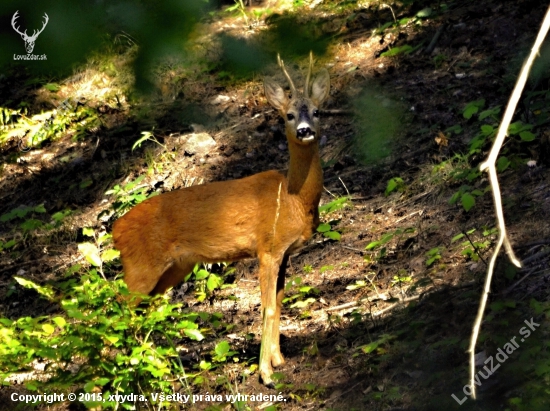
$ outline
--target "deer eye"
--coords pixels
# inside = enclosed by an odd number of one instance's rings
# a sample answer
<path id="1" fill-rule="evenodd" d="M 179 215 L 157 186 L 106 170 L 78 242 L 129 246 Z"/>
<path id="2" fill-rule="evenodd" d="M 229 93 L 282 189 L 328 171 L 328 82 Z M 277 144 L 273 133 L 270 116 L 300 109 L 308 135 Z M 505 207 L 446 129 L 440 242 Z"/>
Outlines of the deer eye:
<path id="1" fill-rule="evenodd" d="M 287 120 L 290 121 L 294 120 L 295 116 L 293 115 L 295 114 L 289 113 L 287 115 Z"/>
<path id="2" fill-rule="evenodd" d="M 319 117 L 319 110 L 317 109 L 313 111 L 313 116 L 315 117 Z"/>

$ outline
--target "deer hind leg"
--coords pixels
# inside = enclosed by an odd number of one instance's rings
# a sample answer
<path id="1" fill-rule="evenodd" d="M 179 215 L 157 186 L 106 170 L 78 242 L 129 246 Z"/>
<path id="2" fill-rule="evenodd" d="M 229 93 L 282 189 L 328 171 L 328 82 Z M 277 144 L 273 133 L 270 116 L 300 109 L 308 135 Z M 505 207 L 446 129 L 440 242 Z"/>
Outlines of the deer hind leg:
<path id="1" fill-rule="evenodd" d="M 279 347 L 278 332 L 274 334 L 274 325 L 279 323 L 277 316 L 281 309 L 277 310 L 277 281 L 280 265 L 283 257 L 277 258 L 270 254 L 259 255 L 260 263 L 259 271 L 261 294 L 262 310 L 262 330 L 259 367 L 261 379 L 265 385 L 272 386 L 273 382 L 271 376 L 273 373 L 272 363 L 274 356 L 277 362 L 282 358 Z"/>
<path id="2" fill-rule="evenodd" d="M 272 333 L 273 337 L 271 350 L 272 354 L 271 362 L 274 367 L 278 367 L 284 363 L 284 358 L 280 349 L 280 320 L 282 304 L 282 301 L 284 297 L 285 275 L 289 256 L 285 255 L 280 265 L 277 278 L 276 299 L 276 311 L 274 321 L 272 327 Z"/>
<path id="3" fill-rule="evenodd" d="M 180 283 L 184 278 L 187 275 L 192 271 L 195 265 L 194 261 L 182 260 L 176 262 L 164 272 L 156 284 L 156 285 L 150 294 L 156 295 L 157 294 L 163 294 L 169 287 L 174 287 Z"/>

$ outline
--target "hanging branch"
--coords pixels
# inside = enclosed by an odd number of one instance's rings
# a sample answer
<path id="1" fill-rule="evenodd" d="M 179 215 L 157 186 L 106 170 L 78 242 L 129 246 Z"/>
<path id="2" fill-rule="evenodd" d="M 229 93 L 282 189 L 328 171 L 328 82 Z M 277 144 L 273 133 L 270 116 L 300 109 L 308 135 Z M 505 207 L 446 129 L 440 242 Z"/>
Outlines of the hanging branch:
<path id="1" fill-rule="evenodd" d="M 496 161 L 500 150 L 502 146 L 517 105 L 527 81 L 530 69 L 550 28 L 550 7 L 546 14 L 540 30 L 530 54 L 523 66 L 505 112 L 494 143 L 490 153 L 486 161 L 480 165 L 480 170 L 488 172 L 494 200 L 499 229 L 499 237 L 494 251 L 490 261 L 477 315 L 473 328 L 469 350 L 470 358 L 470 386 L 472 399 L 476 399 L 476 394 L 474 381 L 475 373 L 475 347 L 479 333 L 483 316 L 487 301 L 497 256 L 503 244 L 507 254 L 512 263 L 518 267 L 522 267 L 520 261 L 516 258 L 506 232 L 502 203 L 496 168 Z"/>

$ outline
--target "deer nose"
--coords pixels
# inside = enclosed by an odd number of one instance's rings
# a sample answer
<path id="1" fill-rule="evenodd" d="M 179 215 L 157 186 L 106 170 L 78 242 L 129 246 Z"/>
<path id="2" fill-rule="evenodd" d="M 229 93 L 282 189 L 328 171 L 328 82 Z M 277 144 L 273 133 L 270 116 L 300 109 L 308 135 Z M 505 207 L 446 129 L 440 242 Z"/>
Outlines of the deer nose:
<path id="1" fill-rule="evenodd" d="M 315 133 L 309 126 L 305 126 L 305 125 L 297 128 L 297 135 L 299 138 L 303 138 L 307 136 L 313 136 L 316 134 Z"/>

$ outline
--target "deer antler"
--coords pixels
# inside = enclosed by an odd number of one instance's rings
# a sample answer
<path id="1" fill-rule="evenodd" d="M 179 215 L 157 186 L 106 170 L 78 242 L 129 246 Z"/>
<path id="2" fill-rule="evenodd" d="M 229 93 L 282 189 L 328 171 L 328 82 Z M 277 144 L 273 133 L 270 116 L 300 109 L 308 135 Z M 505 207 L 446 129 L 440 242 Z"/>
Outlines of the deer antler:
<path id="1" fill-rule="evenodd" d="M 288 73 L 284 65 L 284 63 L 281 59 L 279 54 L 277 54 L 277 58 L 279 67 L 281 68 L 291 88 L 291 92 L 293 97 L 297 94 L 296 92 L 296 88 L 294 84 L 292 79 Z"/>
<path id="2" fill-rule="evenodd" d="M 31 37 L 35 38 L 44 30 L 49 20 L 49 18 L 47 14 L 45 12 L 43 18 L 45 18 L 45 20 L 41 29 L 37 32 L 36 33 L 36 29 L 33 33 L 33 36 Z"/>
<path id="3" fill-rule="evenodd" d="M 304 90 L 304 94 L 305 98 L 309 98 L 309 86 L 310 78 L 313 66 L 313 54 L 311 50 L 310 53 L 310 58 L 309 67 L 305 83 Z"/>
<path id="4" fill-rule="evenodd" d="M 26 30 L 23 34 L 19 29 L 19 27 L 16 27 L 16 21 L 19 16 L 18 15 L 18 9 L 14 14 L 12 18 L 11 24 L 15 31 L 22 36 L 23 36 L 27 37 Z"/>

